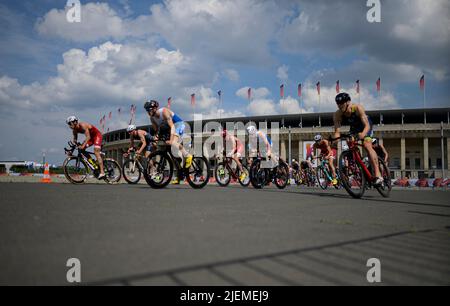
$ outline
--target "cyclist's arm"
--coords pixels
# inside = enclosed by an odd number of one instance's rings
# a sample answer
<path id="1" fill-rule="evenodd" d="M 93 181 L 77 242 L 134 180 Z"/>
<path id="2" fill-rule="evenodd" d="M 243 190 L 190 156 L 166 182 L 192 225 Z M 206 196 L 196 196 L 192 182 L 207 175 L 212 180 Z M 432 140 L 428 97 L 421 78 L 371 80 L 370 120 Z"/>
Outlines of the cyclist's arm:
<path id="1" fill-rule="evenodd" d="M 327 154 L 326 158 L 328 158 L 332 156 L 332 149 L 329 142 L 326 140 L 324 140 L 324 142 L 326 145 L 327 150 L 328 154 Z"/>
<path id="2" fill-rule="evenodd" d="M 84 123 L 80 123 L 80 124 L 85 131 L 85 140 L 81 146 L 79 147 L 83 150 L 87 148 L 86 147 L 91 138 L 89 130 L 90 126 L 89 125 Z"/>
<path id="3" fill-rule="evenodd" d="M 73 143 L 76 144 L 77 142 L 78 137 L 78 133 L 74 130 L 73 131 Z"/>
<path id="4" fill-rule="evenodd" d="M 171 130 L 170 137 L 170 143 L 173 143 L 175 134 L 175 127 L 171 116 L 168 110 L 166 109 L 164 109 L 163 112 L 163 117 L 167 122 Z"/>
<path id="5" fill-rule="evenodd" d="M 142 143 L 140 148 L 137 152 L 138 154 L 142 154 L 142 153 L 146 147 L 147 145 L 147 143 L 145 137 L 142 132 L 140 133 L 138 132 L 139 137 L 141 142 Z"/>
<path id="6" fill-rule="evenodd" d="M 336 139 L 340 137 L 341 133 L 341 132 L 340 128 L 341 130 L 342 115 L 340 111 L 336 111 L 333 118 L 334 122 L 334 138 Z"/>
<path id="7" fill-rule="evenodd" d="M 362 105 L 357 105 L 357 111 L 360 118 L 364 125 L 364 130 L 358 135 L 360 139 L 364 139 L 365 135 L 366 135 L 369 133 L 370 129 L 370 125 L 366 114 L 364 109 Z"/>
<path id="8" fill-rule="evenodd" d="M 385 147 L 383 147 L 385 146 L 380 144 L 380 146 L 385 156 L 384 159 L 385 162 L 387 163 L 389 156 L 389 155 Z"/>

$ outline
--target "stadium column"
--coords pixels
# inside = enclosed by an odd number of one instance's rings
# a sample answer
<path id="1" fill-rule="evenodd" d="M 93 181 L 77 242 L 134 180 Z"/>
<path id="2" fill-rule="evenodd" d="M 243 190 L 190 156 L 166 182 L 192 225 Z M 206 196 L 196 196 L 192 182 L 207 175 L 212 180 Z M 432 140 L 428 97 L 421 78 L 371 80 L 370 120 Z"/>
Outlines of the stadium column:
<path id="1" fill-rule="evenodd" d="M 423 158 L 424 156 L 424 161 L 423 166 L 424 164 L 424 170 L 427 171 L 429 170 L 429 144 L 428 137 L 424 137 L 423 142 L 423 147 L 424 145 L 423 152 L 424 150 Z"/>
<path id="2" fill-rule="evenodd" d="M 406 160 L 406 152 L 405 143 L 405 139 L 403 136 L 401 139 L 401 158 L 400 156 L 401 164 L 401 176 L 403 177 L 405 176 Z"/>
<path id="3" fill-rule="evenodd" d="M 282 159 L 286 160 L 286 144 L 285 140 L 281 140 L 281 146 L 280 151 L 281 155 L 280 153 L 281 158 L 284 158 Z"/>
<path id="4" fill-rule="evenodd" d="M 448 172 L 450 169 L 450 138 L 445 139 L 447 140 L 447 170 L 446 175 L 443 176 L 448 176 Z M 442 164 L 445 165 L 445 161 L 443 161 Z"/>
<path id="5" fill-rule="evenodd" d="M 304 159 L 303 152 L 303 141 L 301 140 L 299 140 L 298 144 L 299 148 L 299 152 L 298 161 L 300 162 Z"/>

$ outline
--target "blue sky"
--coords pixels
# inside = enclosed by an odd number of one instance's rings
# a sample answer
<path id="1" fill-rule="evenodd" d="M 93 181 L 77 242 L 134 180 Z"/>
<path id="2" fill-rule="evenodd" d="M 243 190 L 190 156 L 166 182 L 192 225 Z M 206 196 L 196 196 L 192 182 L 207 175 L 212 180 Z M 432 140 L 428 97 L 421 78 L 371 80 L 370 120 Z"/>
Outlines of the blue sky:
<path id="1" fill-rule="evenodd" d="M 335 80 L 340 80 L 342 89 L 354 95 L 356 79 L 361 79 L 361 101 L 367 109 L 417 108 L 422 106 L 422 94 L 418 87 L 420 75 L 426 74 L 428 107 L 449 107 L 450 30 L 449 2 L 445 0 L 427 1 L 423 0 L 381 1 L 381 23 L 368 23 L 366 1 L 358 0 L 313 1 L 202 0 L 134 1 L 121 0 L 92 2 L 81 0 L 81 23 L 69 23 L 66 19 L 66 0 L 19 1 L 3 0 L 0 4 L 0 106 L 0 160 L 9 159 L 39 160 L 44 151 L 49 159 L 56 162 L 62 159 L 61 149 L 70 133 L 63 122 L 68 115 L 75 114 L 82 119 L 97 124 L 101 116 L 113 111 L 113 119 L 106 124 L 111 129 L 124 128 L 129 118 L 128 110 L 131 104 L 138 105 L 137 124 L 146 124 L 147 120 L 142 111 L 143 100 L 154 97 L 164 104 L 170 95 L 173 99 L 173 110 L 189 120 L 192 115 L 190 93 L 197 93 L 197 111 L 214 118 L 221 108 L 222 117 L 309 112 L 319 111 L 315 86 L 318 81 L 322 83 L 321 111 L 334 111 Z M 375 83 L 379 76 L 382 80 L 382 97 L 376 96 Z M 303 83 L 303 105 L 298 102 L 297 83 Z M 254 96 L 250 103 L 245 99 L 248 86 L 253 88 Z M 285 84 L 285 99 L 279 97 L 279 84 Z M 223 105 L 218 105 L 217 90 L 223 91 Z M 126 111 L 120 118 L 116 112 L 119 107 Z"/>

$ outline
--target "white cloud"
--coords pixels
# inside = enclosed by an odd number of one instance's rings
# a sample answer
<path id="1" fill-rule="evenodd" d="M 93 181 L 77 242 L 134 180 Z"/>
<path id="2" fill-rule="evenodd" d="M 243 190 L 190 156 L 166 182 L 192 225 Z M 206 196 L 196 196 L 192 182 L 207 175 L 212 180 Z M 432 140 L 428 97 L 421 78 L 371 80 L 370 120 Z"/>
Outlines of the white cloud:
<path id="1" fill-rule="evenodd" d="M 45 36 L 62 38 L 69 40 L 80 42 L 85 42 L 96 41 L 102 39 L 109 39 L 115 37 L 121 38 L 126 35 L 126 31 L 124 21 L 117 14 L 107 3 L 88 3 L 81 6 L 82 22 L 76 23 L 71 23 L 67 22 L 65 10 L 52 9 L 42 18 L 36 23 L 36 29 L 38 33 Z"/>
<path id="2" fill-rule="evenodd" d="M 224 72 L 225 77 L 231 81 L 236 82 L 238 82 L 240 78 L 239 73 L 237 70 L 233 69 L 225 69 Z"/>
<path id="3" fill-rule="evenodd" d="M 288 72 L 289 68 L 287 65 L 281 65 L 277 70 L 277 78 L 282 82 L 286 82 L 289 78 Z"/>
<path id="4" fill-rule="evenodd" d="M 270 92 L 267 88 L 263 87 L 259 88 L 252 88 L 251 91 L 251 95 L 252 99 L 263 99 L 267 97 L 270 93 Z M 243 87 L 236 92 L 236 95 L 241 98 L 247 99 L 248 97 L 248 91 L 249 87 Z"/>
<path id="5" fill-rule="evenodd" d="M 264 99 L 258 98 L 260 99 L 255 99 L 251 101 L 247 107 L 247 109 L 251 115 L 257 116 L 270 115 L 274 115 L 278 114 L 275 103 L 274 104 L 273 100 L 268 99 Z"/>

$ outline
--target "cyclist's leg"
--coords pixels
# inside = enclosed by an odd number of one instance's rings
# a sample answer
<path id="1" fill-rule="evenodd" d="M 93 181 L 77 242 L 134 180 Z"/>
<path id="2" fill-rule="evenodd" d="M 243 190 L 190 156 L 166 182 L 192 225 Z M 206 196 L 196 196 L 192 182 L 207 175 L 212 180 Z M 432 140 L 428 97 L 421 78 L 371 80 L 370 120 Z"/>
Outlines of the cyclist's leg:
<path id="1" fill-rule="evenodd" d="M 374 176 L 380 179 L 381 175 L 378 163 L 378 158 L 377 154 L 373 148 L 372 144 L 372 140 L 371 137 L 366 137 L 364 140 L 364 141 L 363 145 L 369 157 L 370 163 L 374 170 Z"/>
<path id="2" fill-rule="evenodd" d="M 99 165 L 100 171 L 100 175 L 103 176 L 104 176 L 104 169 L 103 160 L 101 155 L 102 137 L 101 135 L 95 135 L 93 139 L 91 139 L 88 143 L 88 147 L 92 145 L 94 145 L 94 154 L 96 157 L 97 161 Z"/>
<path id="3" fill-rule="evenodd" d="M 334 164 L 334 156 L 329 156 L 331 157 L 327 158 L 329 166 L 331 170 L 333 179 L 337 178 L 336 177 L 336 172 Z"/>

